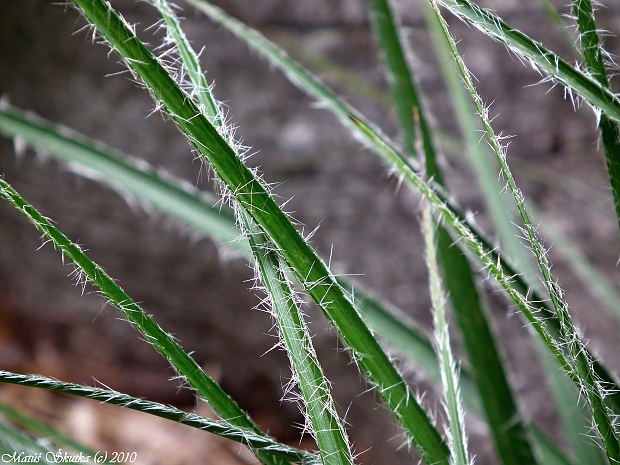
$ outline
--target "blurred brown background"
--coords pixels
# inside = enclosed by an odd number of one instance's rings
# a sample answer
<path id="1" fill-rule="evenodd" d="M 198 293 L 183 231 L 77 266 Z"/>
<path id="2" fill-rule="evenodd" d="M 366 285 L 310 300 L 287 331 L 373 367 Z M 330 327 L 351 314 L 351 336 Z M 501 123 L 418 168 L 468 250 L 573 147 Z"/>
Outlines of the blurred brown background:
<path id="1" fill-rule="evenodd" d="M 259 298 L 249 289 L 253 275 L 245 261 L 229 256 L 207 239 L 198 239 L 167 218 L 131 204 L 99 184 L 77 177 L 60 164 L 29 151 L 16 158 L 10 139 L 0 139 L 0 174 L 73 240 L 79 242 L 106 271 L 199 361 L 253 417 L 280 440 L 298 445 L 301 417 L 295 404 L 279 401 L 290 371 L 284 354 L 269 350 L 275 343 L 269 315 L 253 309 Z M 287 209 L 310 230 L 321 224 L 312 243 L 326 259 L 331 254 L 336 273 L 348 273 L 414 317 L 426 330 L 430 328 L 429 302 L 417 220 L 418 199 L 405 188 L 398 189 L 382 164 L 358 144 L 335 121 L 239 41 L 191 10 L 183 11 L 185 31 L 201 54 L 208 81 L 215 81 L 215 96 L 226 103 L 242 140 L 257 152 L 250 162 L 261 167 L 267 181 L 280 183 L 275 192 L 282 201 L 293 197 Z M 192 393 L 167 380 L 175 373 L 91 288 L 72 287 L 71 269 L 49 245 L 42 247 L 38 233 L 6 202 L 0 204 L 0 369 L 47 374 L 63 380 L 92 384 L 94 380 L 121 391 L 190 409 L 195 407 Z M 43 0 L 4 1 L 0 1 L 0 93 L 15 105 L 71 127 L 208 189 L 210 180 L 173 124 L 152 111 L 154 105 L 146 91 L 137 87 L 105 46 L 93 45 L 74 9 Z M 568 234 L 596 265 L 616 282 L 620 242 L 608 191 L 602 156 L 598 151 L 594 117 L 588 107 L 575 111 L 560 89 L 537 83 L 542 77 L 492 41 L 448 16 L 485 100 L 493 103 L 494 128 L 513 135 L 508 157 L 542 165 L 576 178 L 588 187 L 588 201 L 578 201 L 562 192 L 564 182 L 546 183 L 518 173 L 518 180 L 560 230 Z M 262 31 L 308 65 L 390 135 L 399 138 L 364 0 L 261 1 L 219 0 L 218 5 Z M 96 446 L 128 451 L 140 448 L 141 463 L 252 463 L 252 458 L 226 442 L 117 409 L 27 390 L 3 389 L 5 397 Z M 416 463 L 388 415 L 360 379 L 317 310 L 309 309 L 318 353 L 334 386 L 336 399 L 351 425 L 350 432 L 362 464 Z M 490 294 L 495 318 L 514 372 L 513 379 L 528 415 L 552 434 L 561 437 L 521 320 L 497 293 Z M 400 1 L 395 4 L 411 46 L 413 66 L 437 125 L 457 136 L 417 1 Z M 620 368 L 616 350 L 618 324 L 587 293 L 551 249 L 557 273 L 586 336 L 614 370 Z M 536 0 L 508 1 L 484 2 L 508 21 L 573 62 L 575 58 L 557 30 L 551 26 Z M 489 226 L 473 177 L 460 161 L 445 160 L 446 169 L 461 204 L 477 214 L 478 223 Z M 145 40 L 156 46 L 162 37 L 145 30 L 157 20 L 154 8 L 144 2 L 112 1 Z M 339 77 L 315 59 L 322 55 L 376 87 L 370 95 L 363 96 L 361 85 L 343 86 Z M 470 437 L 479 464 L 496 461 L 480 424 L 471 421 Z M 609 0 L 600 15 L 601 29 L 620 32 L 620 6 Z M 612 34 L 605 41 L 611 53 L 618 51 L 618 38 Z M 402 366 L 415 384 L 422 381 L 413 366 Z M 415 391 L 429 388 L 422 382 Z"/>

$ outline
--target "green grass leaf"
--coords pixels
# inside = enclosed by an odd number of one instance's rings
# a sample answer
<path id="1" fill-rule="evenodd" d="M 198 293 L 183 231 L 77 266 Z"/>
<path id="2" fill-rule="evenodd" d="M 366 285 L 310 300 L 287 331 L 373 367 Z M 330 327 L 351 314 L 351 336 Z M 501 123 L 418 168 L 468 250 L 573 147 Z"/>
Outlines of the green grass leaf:
<path id="1" fill-rule="evenodd" d="M 486 145 L 479 143 L 479 126 L 470 116 L 476 112 L 470 97 L 464 88 L 460 76 L 455 71 L 453 57 L 441 26 L 429 4 L 424 2 L 427 22 L 442 71 L 464 139 L 466 159 L 473 168 L 489 212 L 499 236 L 502 249 L 528 277 L 530 283 L 538 283 L 538 275 L 532 265 L 531 258 L 518 237 L 518 230 L 510 213 L 512 209 L 509 199 L 504 194 L 498 179 L 499 166 Z M 461 312 L 457 312 L 466 347 L 472 347 L 467 351 L 473 356 L 472 363 L 474 371 L 485 377 L 478 384 L 487 412 L 490 426 L 496 440 L 498 451 L 504 463 L 524 464 L 524 458 L 533 459 L 531 449 L 527 448 L 526 431 L 521 422 L 510 420 L 518 417 L 517 408 L 501 365 L 501 359 L 494 348 L 489 325 L 481 325 L 482 318 L 460 318 Z M 590 430 L 592 416 L 575 407 L 580 401 L 578 394 L 572 386 L 554 382 L 557 378 L 560 367 L 555 363 L 549 362 L 549 351 L 543 344 L 537 344 L 544 368 L 571 443 L 583 450 L 589 449 L 593 457 L 600 457 L 600 451 L 594 442 L 585 439 Z M 451 295 L 468 296 L 472 300 L 477 297 L 463 289 L 461 281 L 455 279 Z M 457 262 L 446 267 L 446 273 L 454 273 L 460 267 Z M 450 237 L 444 239 L 449 245 Z M 575 413 L 586 413 L 580 417 Z M 485 379 L 495 380 L 485 383 Z M 519 453 L 527 454 L 520 457 Z"/>
<path id="2" fill-rule="evenodd" d="M 439 0 L 440 4 L 446 7 L 454 14 L 468 23 L 476 27 L 495 40 L 506 45 L 510 49 L 547 75 L 551 79 L 563 85 L 568 90 L 581 97 L 592 106 L 597 113 L 602 112 L 616 121 L 620 121 L 620 101 L 611 91 L 603 86 L 593 78 L 571 66 L 564 60 L 557 55 L 529 37 L 506 23 L 498 17 L 468 0 Z"/>
<path id="3" fill-rule="evenodd" d="M 413 73 L 407 61 L 404 47 L 396 21 L 389 4 L 389 0 L 368 0 L 376 34 L 384 59 L 388 79 L 401 128 L 404 135 L 406 151 L 412 156 L 416 156 L 418 151 L 416 144 L 416 131 L 419 127 L 421 139 L 421 146 L 426 156 L 425 163 L 427 172 L 429 177 L 434 177 L 439 184 L 443 184 L 441 173 L 438 168 L 431 133 L 431 129 L 422 106 L 415 83 Z"/>
<path id="4" fill-rule="evenodd" d="M 470 462 L 467 447 L 467 443 L 461 397 L 455 363 L 450 344 L 450 340 L 445 312 L 445 298 L 437 261 L 437 247 L 432 216 L 430 208 L 426 206 L 423 211 L 422 227 L 425 243 L 426 260 L 429 276 L 429 282 L 435 330 L 435 336 L 436 350 L 440 368 L 445 406 L 448 416 L 448 442 L 451 452 L 451 462 L 455 465 L 466 465 Z"/>
<path id="5" fill-rule="evenodd" d="M 581 47 L 588 71 L 593 78 L 605 88 L 609 89 L 609 81 L 604 59 L 604 52 L 599 35 L 597 31 L 593 8 L 590 0 L 572 0 L 572 10 L 577 22 Z M 617 217 L 620 225 L 620 129 L 617 121 L 604 114 L 599 119 L 598 124 L 604 149 L 609 177 L 616 208 Z"/>
<path id="6" fill-rule="evenodd" d="M 308 420 L 308 428 L 315 439 L 324 465 L 354 465 L 353 457 L 345 430 L 336 410 L 329 384 L 320 365 L 312 343 L 310 334 L 298 307 L 292 285 L 288 279 L 272 243 L 255 224 L 247 212 L 240 211 L 241 223 L 248 238 L 256 265 L 257 273 L 263 283 L 270 302 L 271 313 L 276 323 L 291 364 L 293 376 L 285 390 L 290 392 L 298 386 L 303 402 L 301 408 Z M 168 31 L 181 57 L 181 63 L 187 71 L 192 88 L 192 93 L 216 128 L 223 127 L 223 116 L 211 93 L 199 64 L 197 57 L 182 31 L 178 21 L 165 0 L 156 0 L 155 4 L 163 17 Z"/>
<path id="7" fill-rule="evenodd" d="M 331 393 L 331 389 L 321 367 L 312 343 L 310 334 L 294 296 L 291 283 L 287 279 L 285 271 L 281 269 L 280 260 L 270 241 L 252 221 L 248 214 L 242 213 L 243 221 L 261 278 L 271 302 L 271 312 L 277 324 L 292 367 L 293 379 L 286 390 L 290 392 L 297 385 L 301 393 L 304 408 L 309 423 L 308 427 L 316 440 L 324 465 L 353 465 L 354 460 L 344 427 L 338 415 Z"/>
<path id="8" fill-rule="evenodd" d="M 526 426 L 519 412 L 506 376 L 493 334 L 490 329 L 475 282 L 475 275 L 462 251 L 453 245 L 453 241 L 444 227 L 439 225 L 436 235 L 439 239 L 437 245 L 444 278 L 473 371 L 476 383 L 497 451 L 504 464 L 535 464 L 536 460 L 529 439 Z M 371 0 L 372 16 L 389 73 L 389 80 L 405 139 L 409 142 L 418 127 L 422 141 L 413 148 L 424 161 L 426 177 L 445 188 L 442 172 L 437 162 L 437 157 L 427 116 L 418 99 L 415 81 L 407 63 L 396 25 L 387 0 Z M 465 113 L 472 110 L 471 106 L 463 105 L 463 97 L 455 91 L 462 90 L 460 83 L 453 83 L 456 78 L 451 81 L 452 101 L 457 103 L 458 119 L 466 136 L 468 152 L 473 160 L 493 217 L 499 228 L 502 239 L 506 238 L 504 250 L 509 249 L 511 257 L 520 258 L 522 248 L 515 236 L 513 226 L 506 214 L 506 199 L 498 195 L 500 188 L 490 165 L 481 157 L 476 132 L 470 115 Z M 453 459 L 456 451 L 460 462 L 466 461 L 463 444 L 452 451 Z M 525 259 L 516 264 L 522 269 L 529 264 Z M 440 54 L 439 62 L 446 63 L 446 56 Z M 513 250 L 515 241 L 519 250 Z M 409 119 L 403 117 L 408 111 Z M 445 382 L 446 376 L 440 378 Z"/>
<path id="9" fill-rule="evenodd" d="M 239 241 L 239 231 L 229 225 L 234 224 L 234 216 L 226 209 L 219 209 L 215 204 L 215 198 L 199 191 L 189 183 L 174 178 L 162 170 L 155 169 L 142 160 L 131 157 L 92 140 L 68 128 L 55 125 L 41 118 L 13 107 L 4 102 L 0 106 L 0 132 L 12 138 L 16 138 L 41 151 L 53 154 L 56 158 L 63 161 L 80 174 L 100 181 L 135 198 L 148 203 L 200 231 L 206 231 L 216 240 L 242 253 L 249 254 L 249 246 L 246 241 Z"/>

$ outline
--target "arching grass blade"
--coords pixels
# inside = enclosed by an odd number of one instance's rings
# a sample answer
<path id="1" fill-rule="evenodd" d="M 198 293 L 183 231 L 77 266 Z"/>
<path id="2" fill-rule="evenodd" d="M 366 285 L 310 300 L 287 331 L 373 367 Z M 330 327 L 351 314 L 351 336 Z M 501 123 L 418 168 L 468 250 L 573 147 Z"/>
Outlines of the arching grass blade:
<path id="1" fill-rule="evenodd" d="M 573 67 L 557 55 L 529 37 L 506 23 L 500 18 L 468 0 L 439 0 L 440 4 L 446 7 L 453 13 L 479 29 L 497 41 L 504 44 L 517 54 L 539 69 L 551 79 L 563 85 L 568 90 L 581 97 L 593 107 L 597 113 L 602 111 L 615 121 L 620 121 L 620 102 L 614 94 L 591 77 Z"/>
<path id="2" fill-rule="evenodd" d="M 227 210 L 220 210 L 215 204 L 215 199 L 198 190 L 190 184 L 169 175 L 162 170 L 153 168 L 143 161 L 131 157 L 90 139 L 68 128 L 56 125 L 34 115 L 11 106 L 4 102 L 0 106 L 0 132 L 10 137 L 18 138 L 38 150 L 52 154 L 82 175 L 101 181 L 141 201 L 146 202 L 201 231 L 208 231 L 213 238 L 243 253 L 250 253 L 247 242 L 236 240 L 240 237 L 238 230 L 229 226 L 234 223 L 233 215 Z"/>
<path id="3" fill-rule="evenodd" d="M 0 370 L 0 383 L 15 384 L 83 397 L 152 415 L 196 428 L 243 444 L 255 450 L 261 450 L 295 463 L 311 464 L 318 463 L 318 456 L 283 445 L 262 434 L 257 434 L 254 430 L 240 427 L 228 422 L 212 420 L 159 403 L 141 399 L 114 391 L 71 383 L 64 382 L 39 375 L 24 375 Z"/>

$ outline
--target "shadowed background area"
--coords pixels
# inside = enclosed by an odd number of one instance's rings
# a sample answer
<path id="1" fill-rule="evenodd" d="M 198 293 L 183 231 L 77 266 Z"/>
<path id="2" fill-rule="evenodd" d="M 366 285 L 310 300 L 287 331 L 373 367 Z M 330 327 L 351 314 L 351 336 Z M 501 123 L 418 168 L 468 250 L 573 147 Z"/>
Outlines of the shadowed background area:
<path id="1" fill-rule="evenodd" d="M 262 294 L 251 289 L 253 272 L 245 261 L 161 215 L 125 199 L 97 183 L 78 176 L 48 157 L 28 150 L 15 154 L 12 140 L 0 139 L 0 173 L 30 202 L 89 253 L 167 331 L 172 333 L 262 427 L 279 439 L 297 446 L 303 419 L 293 402 L 281 402 L 282 387 L 291 377 L 285 355 L 276 350 L 270 315 L 255 308 Z M 209 82 L 215 82 L 215 96 L 226 104 L 239 137 L 256 152 L 249 164 L 259 166 L 279 199 L 308 232 L 321 225 L 311 242 L 338 274 L 348 274 L 416 319 L 422 328 L 430 329 L 430 304 L 418 222 L 419 199 L 389 176 L 387 168 L 355 141 L 338 123 L 240 42 L 188 8 L 183 11 L 185 31 L 200 54 Z M 172 380 L 174 372 L 90 286 L 72 286 L 71 270 L 49 244 L 41 248 L 39 234 L 7 202 L 0 205 L 0 369 L 39 373 L 67 381 L 92 384 L 94 379 L 116 390 L 189 409 L 194 408 L 194 396 Z M 12 104 L 73 128 L 209 190 L 211 179 L 174 125 L 156 112 L 147 91 L 138 87 L 107 47 L 92 44 L 89 30 L 77 32 L 86 24 L 73 9 L 46 1 L 0 2 L 0 91 Z M 594 117 L 587 107 L 575 111 L 560 89 L 537 83 L 541 76 L 489 39 L 449 17 L 485 101 L 493 102 L 494 128 L 514 136 L 508 158 L 543 165 L 587 185 L 585 202 L 566 195 L 564 182 L 516 170 L 522 187 L 600 269 L 618 282 L 615 269 L 620 244 L 602 157 L 598 151 Z M 325 80 L 390 135 L 400 141 L 365 3 L 360 0 L 264 1 L 220 0 L 217 4 L 273 39 Z M 113 409 L 13 387 L 3 395 L 98 447 L 125 449 L 144 447 L 141 463 L 252 463 L 252 459 L 226 443 Z M 318 352 L 350 430 L 361 464 L 415 463 L 396 426 L 367 387 L 317 310 L 307 307 Z M 560 435 L 523 322 L 496 292 L 489 298 L 525 412 L 553 435 Z M 412 65 L 437 125 L 454 136 L 458 135 L 425 31 L 419 6 L 413 0 L 394 3 L 411 47 Z M 620 367 L 617 353 L 604 349 L 617 345 L 618 325 L 581 286 L 558 257 L 555 269 L 591 345 L 615 371 Z M 558 31 L 552 28 L 536 0 L 487 2 L 502 17 L 568 59 L 575 60 Z M 457 157 L 444 160 L 449 182 L 461 205 L 475 213 L 479 225 L 491 228 L 473 177 Z M 112 1 L 145 41 L 158 46 L 162 34 L 148 28 L 158 20 L 154 8 L 146 2 Z M 477 464 L 496 462 L 481 425 L 471 421 L 470 436 Z M 609 2 L 600 27 L 620 31 L 620 7 Z M 429 388 L 411 365 L 401 367 L 421 393 Z M 610 52 L 619 50 L 616 36 L 605 39 Z M 353 82 L 344 71 L 358 74 L 365 84 Z M 432 393 L 428 402 L 432 410 L 440 409 Z"/>

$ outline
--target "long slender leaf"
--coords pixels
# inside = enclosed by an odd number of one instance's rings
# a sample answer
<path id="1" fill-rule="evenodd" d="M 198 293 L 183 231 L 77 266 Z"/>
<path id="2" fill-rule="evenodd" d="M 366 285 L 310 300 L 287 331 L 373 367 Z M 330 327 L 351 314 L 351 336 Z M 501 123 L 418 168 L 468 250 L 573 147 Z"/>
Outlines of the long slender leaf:
<path id="1" fill-rule="evenodd" d="M 435 1 L 430 0 L 448 40 L 460 74 L 473 100 L 484 127 L 490 144 L 496 155 L 522 220 L 524 229 L 542 273 L 544 285 L 548 290 L 560 327 L 559 337 L 555 338 L 548 331 L 544 322 L 540 321 L 541 335 L 554 354 L 582 392 L 592 408 L 596 426 L 605 446 L 607 454 L 611 462 L 620 460 L 620 434 L 615 430 L 614 415 L 605 404 L 606 391 L 600 382 L 593 368 L 593 361 L 591 355 L 585 351 L 585 346 L 580 339 L 569 315 L 566 303 L 562 298 L 562 291 L 551 274 L 546 255 L 539 241 L 524 203 L 523 195 L 516 185 L 506 161 L 504 149 L 492 128 L 482 101 L 476 91 L 469 73 L 457 50 L 456 45 L 449 32 Z"/>
<path id="2" fill-rule="evenodd" d="M 151 318 L 96 264 L 89 259 L 77 245 L 73 243 L 4 181 L 0 177 L 0 196 L 8 201 L 16 208 L 66 257 L 73 262 L 80 272 L 97 287 L 110 302 L 120 310 L 127 319 L 157 351 L 161 353 L 196 392 L 204 398 L 219 416 L 235 425 L 251 429 L 261 435 L 260 430 L 238 406 L 171 337 L 160 328 L 155 321 Z M 266 464 L 279 463 L 271 456 L 260 451 L 255 451 Z"/>
<path id="3" fill-rule="evenodd" d="M 353 465 L 353 457 L 345 430 L 336 410 L 331 394 L 331 389 L 320 365 L 308 331 L 291 289 L 292 284 L 287 280 L 285 272 L 281 268 L 279 257 L 273 250 L 270 241 L 263 234 L 260 229 L 251 223 L 251 219 L 244 212 L 243 219 L 260 275 L 271 301 L 271 311 L 277 323 L 290 360 L 294 378 L 302 396 L 311 431 L 316 440 L 324 465 Z"/>
<path id="4" fill-rule="evenodd" d="M 503 21 L 498 17 L 468 0 L 439 0 L 440 4 L 446 7 L 453 13 L 479 29 L 494 39 L 504 44 L 520 56 L 542 71 L 552 79 L 560 83 L 590 104 L 598 112 L 603 112 L 616 121 L 620 121 L 620 102 L 614 94 L 591 77 L 571 66 L 556 54 Z"/>
<path id="5" fill-rule="evenodd" d="M 66 162 L 80 174 L 99 180 L 136 198 L 146 202 L 199 230 L 206 231 L 215 239 L 243 253 L 249 253 L 248 241 L 238 241 L 239 231 L 229 226 L 234 222 L 233 215 L 227 210 L 214 207 L 215 201 L 189 184 L 173 178 L 164 172 L 151 167 L 142 160 L 135 159 L 96 142 L 70 129 L 56 125 L 36 116 L 13 107 L 4 102 L 0 107 L 0 132 L 10 137 L 15 137 L 40 150 L 45 151 Z"/>
<path id="6" fill-rule="evenodd" d="M 593 78 L 605 88 L 609 89 L 609 81 L 604 60 L 604 53 L 599 35 L 597 31 L 593 8 L 590 0 L 573 0 L 572 5 L 573 12 L 577 22 L 582 52 L 589 72 Z M 617 216 L 620 225 L 620 129 L 617 122 L 603 113 L 598 122 L 606 158 L 608 173 L 616 207 Z"/>
<path id="7" fill-rule="evenodd" d="M 512 210 L 507 197 L 500 194 L 501 188 L 497 176 L 499 165 L 485 145 L 479 143 L 478 126 L 471 116 L 475 110 L 470 98 L 463 86 L 461 79 L 455 71 L 450 49 L 440 24 L 429 4 L 424 1 L 427 22 L 445 79 L 448 85 L 456 115 L 465 139 L 465 151 L 468 160 L 474 169 L 491 217 L 501 239 L 502 248 L 514 259 L 517 265 L 529 278 L 529 282 L 538 282 L 538 276 L 531 263 L 529 254 L 524 253 L 524 247 L 518 237 L 518 230 L 508 212 Z M 548 349 L 542 344 L 536 344 L 552 392 L 564 423 L 565 430 L 569 434 L 570 442 L 585 452 L 589 450 L 592 460 L 586 463 L 595 463 L 596 458 L 601 458 L 600 450 L 594 442 L 585 439 L 591 428 L 591 414 L 575 408 L 581 401 L 574 387 L 561 382 L 556 382 L 561 368 L 550 360 Z M 521 463 L 523 459 L 514 455 L 517 444 L 525 439 L 525 431 L 521 428 L 515 431 L 512 440 L 506 433 L 520 424 L 511 422 L 510 408 L 512 400 L 505 376 L 490 385 L 479 385 L 485 404 L 489 404 L 488 410 L 492 412 L 504 410 L 505 414 L 494 419 L 490 418 L 489 422 L 499 441 L 498 448 L 505 463 Z M 468 319 L 462 323 L 468 325 L 472 334 L 469 341 L 465 336 L 466 345 L 471 345 L 476 354 L 484 354 L 489 343 L 483 335 L 490 336 L 488 328 L 476 328 L 477 319 Z M 479 363 L 473 362 L 474 370 L 478 369 L 489 374 L 500 373 L 492 367 L 500 363 L 499 357 L 487 357 L 480 358 Z M 467 295 L 456 280 L 457 289 L 451 291 L 463 295 Z M 496 397 L 485 391 L 495 390 L 495 386 L 504 386 L 504 389 L 497 389 Z M 448 273 L 452 272 L 459 267 L 455 264 L 446 269 Z M 585 413 L 580 418 L 576 413 Z M 508 423 L 511 427 L 505 428 Z"/>
<path id="8" fill-rule="evenodd" d="M 437 167 L 430 130 L 425 113 L 421 108 L 421 104 L 412 71 L 407 61 L 403 44 L 399 36 L 399 31 L 388 0 L 368 0 L 376 33 L 385 62 L 394 101 L 396 107 L 401 128 L 405 137 L 405 147 L 410 155 L 416 155 L 416 128 L 419 128 L 422 141 L 421 145 L 427 155 L 426 159 L 427 171 L 434 175 L 437 182 L 441 184 L 441 175 Z"/>
<path id="9" fill-rule="evenodd" d="M 465 465 L 469 464 L 469 458 L 460 390 L 458 377 L 456 371 L 455 363 L 451 348 L 445 311 L 445 298 L 437 261 L 436 244 L 432 215 L 428 205 L 423 212 L 422 226 L 425 242 L 426 261 L 429 275 L 429 281 L 433 312 L 433 318 L 435 329 L 436 350 L 440 368 L 445 403 L 449 421 L 449 444 L 451 451 L 451 462 L 455 465 Z"/>
<path id="10" fill-rule="evenodd" d="M 531 283 L 536 283 L 538 279 L 528 255 L 523 253 L 524 248 L 517 236 L 517 230 L 510 216 L 510 198 L 500 193 L 503 187 L 498 180 L 499 166 L 492 153 L 480 142 L 479 135 L 480 126 L 473 117 L 475 110 L 458 74 L 455 72 L 454 61 L 440 25 L 428 2 L 424 0 L 423 5 L 426 22 L 438 62 L 445 82 L 456 119 L 463 141 L 465 158 L 473 169 L 490 217 L 499 237 L 501 250 L 508 256 L 520 271 L 528 276 Z"/>
<path id="11" fill-rule="evenodd" d="M 258 434 L 252 429 L 240 427 L 229 422 L 212 420 L 159 403 L 141 399 L 110 390 L 64 382 L 39 375 L 24 375 L 0 370 L 0 383 L 14 384 L 74 395 L 138 411 L 186 425 L 241 443 L 255 450 L 261 450 L 292 462 L 308 464 L 318 463 L 318 456 L 281 444 L 262 434 Z"/>
<path id="12" fill-rule="evenodd" d="M 405 382 L 366 326 L 340 286 L 336 282 L 326 267 L 300 235 L 263 186 L 234 151 L 118 15 L 108 4 L 101 0 L 73 0 L 104 38 L 111 44 L 139 79 L 143 81 L 154 97 L 177 124 L 181 130 L 215 171 L 239 208 L 244 209 L 270 238 L 293 270 L 302 285 L 338 330 L 343 340 L 351 350 L 354 360 L 361 366 L 384 400 L 410 435 L 421 454 L 429 463 L 447 463 L 447 448 L 425 413 L 414 398 Z"/>
<path id="13" fill-rule="evenodd" d="M 166 0 L 152 0 L 154 4 L 162 16 L 169 36 L 168 41 L 172 45 L 174 50 L 180 55 L 182 67 L 187 73 L 191 86 L 191 94 L 202 108 L 203 112 L 210 118 L 213 125 L 217 128 L 223 127 L 223 116 L 218 105 L 214 99 L 204 74 L 200 66 L 198 57 L 191 46 L 182 29 L 176 16 Z"/>
<path id="14" fill-rule="evenodd" d="M 310 430 L 315 437 L 324 465 L 353 465 L 354 460 L 345 430 L 336 410 L 331 394 L 331 389 L 320 365 L 307 328 L 294 297 L 293 285 L 287 278 L 273 244 L 254 223 L 249 214 L 241 209 L 241 222 L 248 237 L 257 268 L 271 304 L 272 314 L 276 322 L 291 363 L 293 378 L 286 390 L 291 390 L 296 382 L 303 400 L 303 410 L 306 414 Z M 216 128 L 222 127 L 224 118 L 210 92 L 194 51 L 182 32 L 178 22 L 165 0 L 156 0 L 156 5 L 162 14 L 175 44 L 180 51 L 183 65 L 188 71 L 189 78 L 197 97 Z"/>

